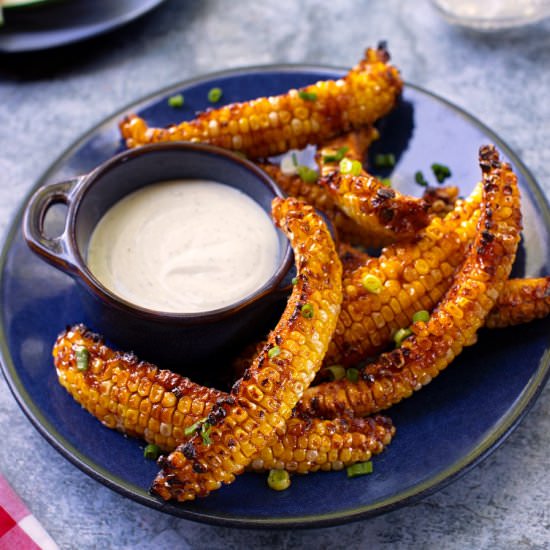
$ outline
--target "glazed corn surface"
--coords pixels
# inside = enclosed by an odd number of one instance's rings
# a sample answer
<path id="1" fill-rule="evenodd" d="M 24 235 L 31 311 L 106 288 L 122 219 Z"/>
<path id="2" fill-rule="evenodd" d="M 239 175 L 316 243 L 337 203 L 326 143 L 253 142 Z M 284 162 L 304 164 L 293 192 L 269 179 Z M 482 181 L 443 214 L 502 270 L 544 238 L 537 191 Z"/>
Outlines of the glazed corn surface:
<path id="1" fill-rule="evenodd" d="M 409 243 L 397 243 L 383 249 L 381 255 L 375 258 L 348 250 L 349 258 L 343 257 L 344 266 L 343 287 L 344 296 L 341 313 L 325 361 L 326 365 L 339 364 L 352 365 L 383 350 L 399 328 L 409 325 L 415 312 L 422 310 L 431 311 L 448 289 L 452 281 L 455 270 L 463 261 L 466 248 L 472 240 L 479 217 L 479 208 L 482 186 L 478 185 L 468 199 L 457 201 L 454 210 L 442 218 L 435 216 L 426 228 L 419 232 L 418 239 Z M 375 291 L 365 287 L 365 277 L 373 277 L 380 283 Z"/>
<path id="2" fill-rule="evenodd" d="M 156 445 L 166 452 L 170 452 L 186 439 L 185 430 L 207 417 L 218 400 L 228 397 L 226 393 L 202 387 L 179 375 L 140 361 L 134 355 L 117 352 L 106 345 L 101 338 L 81 325 L 76 325 L 60 334 L 53 348 L 54 361 L 60 382 L 75 399 L 107 427 Z M 286 432 L 253 458 L 249 468 L 256 470 L 283 469 L 299 473 L 306 473 L 318 470 L 337 470 L 354 462 L 368 460 L 390 443 L 395 430 L 389 418 L 379 416 L 365 419 L 305 420 L 292 417 L 287 423 Z M 78 369 L 77 350 L 86 349 L 89 367 L 85 370 Z"/>
<path id="3" fill-rule="evenodd" d="M 500 295 L 497 303 L 486 320 L 486 326 L 490 328 L 500 328 L 525 323 L 548 316 L 550 312 L 550 277 L 528 279 L 511 279 L 506 282 Z"/>
<path id="4" fill-rule="evenodd" d="M 404 195 L 393 189 L 386 186 L 378 179 L 367 174 L 355 176 L 341 174 L 338 170 L 321 179 L 322 185 L 329 190 L 336 204 L 352 219 L 368 233 L 370 239 L 363 243 L 366 247 L 376 247 L 403 240 L 410 240 L 414 238 L 419 230 L 425 227 L 429 223 L 428 205 L 424 200 Z"/>
<path id="5" fill-rule="evenodd" d="M 273 203 L 273 216 L 275 221 L 288 236 L 294 251 L 297 270 L 297 280 L 281 319 L 271 334 L 266 345 L 242 378 L 234 385 L 228 398 L 217 403 L 208 416 L 209 434 L 208 444 L 197 434 L 160 462 L 162 469 L 153 483 L 153 490 L 165 499 L 189 500 L 199 496 L 205 496 L 225 483 L 231 483 L 252 461 L 262 450 L 273 442 L 277 435 L 284 433 L 293 409 L 321 365 L 340 310 L 341 296 L 341 265 L 327 227 L 312 207 L 295 199 L 290 198 L 285 200 L 275 199 Z"/>
<path id="6" fill-rule="evenodd" d="M 412 334 L 398 349 L 381 355 L 378 360 L 362 369 L 356 382 L 347 380 L 325 383 L 307 390 L 298 408 L 298 413 L 315 414 L 330 417 L 342 414 L 366 415 L 389 407 L 407 397 L 428 383 L 443 370 L 464 347 L 475 342 L 477 330 L 484 324 L 486 316 L 494 306 L 509 274 L 515 257 L 521 228 L 520 201 L 516 178 L 508 165 L 500 163 L 496 149 L 486 146 L 480 150 L 480 164 L 483 174 L 483 199 L 475 239 L 450 289 L 426 322 L 418 321 L 411 326 Z"/>
<path id="7" fill-rule="evenodd" d="M 129 116 L 120 123 L 120 131 L 128 147 L 135 147 L 149 143 L 168 141 L 186 141 L 203 142 L 242 152 L 251 158 L 262 158 L 282 153 L 291 149 L 303 149 L 306 145 L 321 143 L 343 132 L 373 123 L 392 109 L 402 89 L 402 81 L 397 69 L 388 63 L 389 56 L 385 48 L 367 49 L 364 59 L 343 78 L 336 81 L 321 81 L 299 90 L 291 90 L 283 95 L 260 98 L 245 102 L 232 104 L 203 112 L 195 119 L 166 129 L 149 128 L 144 120 L 134 115 Z"/>

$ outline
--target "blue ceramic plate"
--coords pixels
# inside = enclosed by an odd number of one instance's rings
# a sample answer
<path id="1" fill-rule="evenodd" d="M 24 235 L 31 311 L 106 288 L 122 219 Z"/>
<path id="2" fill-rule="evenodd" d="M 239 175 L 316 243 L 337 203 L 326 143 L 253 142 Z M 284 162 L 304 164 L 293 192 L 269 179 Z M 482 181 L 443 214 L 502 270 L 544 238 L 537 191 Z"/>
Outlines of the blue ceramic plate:
<path id="1" fill-rule="evenodd" d="M 10 53 L 37 52 L 79 42 L 106 33 L 122 26 L 144 15 L 164 1 L 164 0 L 58 0 L 37 0 L 33 3 L 4 10 L 5 22 L 0 29 L 0 53 Z"/>
<path id="2" fill-rule="evenodd" d="M 1 260 L 1 348 L 4 373 L 19 403 L 41 434 L 68 459 L 101 483 L 141 503 L 184 518 L 211 523 L 250 527 L 305 527 L 336 524 L 367 517 L 404 505 L 441 487 L 469 469 L 499 445 L 521 419 L 542 389 L 550 368 L 549 319 L 503 331 L 481 331 L 479 344 L 465 351 L 450 368 L 419 393 L 390 410 L 398 433 L 388 450 L 374 460 L 374 474 L 349 480 L 343 472 L 294 476 L 291 488 L 281 494 L 267 489 L 264 475 L 247 474 L 205 499 L 186 504 L 164 504 L 148 493 L 149 484 L 156 474 L 156 464 L 143 458 L 143 444 L 105 428 L 86 412 L 58 385 L 50 353 L 56 335 L 68 324 L 83 321 L 93 329 L 95 321 L 84 316 L 73 280 L 33 255 L 22 240 L 18 214 L 7 237 Z M 453 172 L 452 182 L 460 185 L 463 194 L 469 193 L 478 179 L 477 152 L 480 145 L 492 141 L 513 164 L 520 177 L 526 226 L 522 248 L 515 268 L 518 275 L 536 276 L 550 273 L 550 210 L 541 192 L 523 164 L 496 135 L 466 113 L 434 95 L 413 86 L 406 86 L 402 105 L 381 125 L 382 137 L 371 152 L 393 152 L 399 160 L 391 175 L 396 187 L 419 196 L 423 190 L 414 183 L 414 173 L 421 169 L 429 181 L 431 162 L 447 164 Z M 319 67 L 256 67 L 215 74 L 183 83 L 159 93 L 110 117 L 79 140 L 53 164 L 36 186 L 88 171 L 122 149 L 116 125 L 124 112 L 138 112 L 154 125 L 168 125 L 208 107 L 207 93 L 214 86 L 223 88 L 223 103 L 280 93 L 322 79 L 342 76 L 343 70 Z M 168 106 L 166 97 L 179 92 L 185 95 L 185 107 L 177 109 Z"/>

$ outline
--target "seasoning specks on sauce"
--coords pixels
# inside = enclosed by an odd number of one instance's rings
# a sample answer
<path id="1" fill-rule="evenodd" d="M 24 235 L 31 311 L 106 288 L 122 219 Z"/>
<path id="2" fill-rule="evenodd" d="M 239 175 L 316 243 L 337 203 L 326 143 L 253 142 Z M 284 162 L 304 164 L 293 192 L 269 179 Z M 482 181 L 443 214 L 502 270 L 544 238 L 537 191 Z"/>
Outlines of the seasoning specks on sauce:
<path id="1" fill-rule="evenodd" d="M 260 288 L 273 274 L 280 259 L 277 232 L 268 216 L 251 197 L 229 186 L 215 182 L 199 180 L 179 180 L 149 185 L 127 196 L 113 206 L 101 219 L 93 232 L 88 250 L 88 266 L 97 279 L 115 294 L 132 303 L 152 310 L 177 313 L 192 313 L 209 311 L 231 305 Z"/>

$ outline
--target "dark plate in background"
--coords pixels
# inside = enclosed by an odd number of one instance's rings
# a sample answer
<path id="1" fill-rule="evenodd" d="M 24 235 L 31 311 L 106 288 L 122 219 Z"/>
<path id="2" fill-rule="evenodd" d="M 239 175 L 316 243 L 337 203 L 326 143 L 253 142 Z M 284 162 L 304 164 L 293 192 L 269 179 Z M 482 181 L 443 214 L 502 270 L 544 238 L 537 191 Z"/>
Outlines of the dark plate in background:
<path id="1" fill-rule="evenodd" d="M 94 37 L 113 30 L 142 16 L 163 2 L 165 0 L 54 0 L 48 2 L 16 8 L 4 9 L 5 24 L 0 28 L 0 53 L 13 53 L 36 52 L 74 43 Z"/>
<path id="2" fill-rule="evenodd" d="M 13 222 L 0 260 L 0 298 L 3 308 L 0 326 L 0 343 L 4 374 L 18 402 L 42 435 L 67 458 L 101 483 L 145 505 L 192 520 L 246 527 L 309 527 L 336 524 L 368 517 L 403 505 L 444 486 L 495 449 L 515 427 L 543 387 L 550 368 L 549 319 L 502 331 L 481 331 L 479 344 L 466 350 L 447 370 L 420 392 L 389 411 L 398 431 L 390 448 L 374 460 L 374 474 L 348 481 L 344 472 L 294 476 L 291 488 L 281 494 L 268 489 L 263 475 L 247 474 L 205 499 L 186 504 L 162 503 L 147 492 L 157 469 L 154 463 L 143 458 L 143 444 L 107 429 L 80 407 L 58 384 L 51 358 L 51 347 L 57 334 L 68 324 L 83 321 L 94 329 L 94 320 L 84 317 L 73 280 L 34 256 L 21 239 L 21 213 Z M 430 166 L 434 161 L 448 165 L 454 173 L 451 182 L 459 185 L 463 195 L 468 194 L 480 177 L 476 154 L 481 144 L 493 142 L 519 173 L 525 219 L 524 239 L 515 270 L 518 275 L 538 276 L 550 274 L 550 210 L 544 196 L 523 164 L 496 135 L 464 112 L 420 88 L 406 86 L 402 104 L 382 124 L 382 139 L 373 146 L 372 152 L 395 152 L 399 160 L 391 175 L 395 187 L 418 196 L 423 190 L 414 183 L 414 173 L 420 169 L 431 183 Z M 124 112 L 140 112 L 152 125 L 165 125 L 192 116 L 208 106 L 207 91 L 216 85 L 223 89 L 223 103 L 283 92 L 322 79 L 340 76 L 344 71 L 321 67 L 285 66 L 253 68 L 214 74 L 174 86 L 121 111 L 86 134 L 53 164 L 36 186 L 88 171 L 122 149 L 116 124 Z M 179 110 L 169 107 L 165 98 L 181 91 L 185 96 L 185 106 Z"/>

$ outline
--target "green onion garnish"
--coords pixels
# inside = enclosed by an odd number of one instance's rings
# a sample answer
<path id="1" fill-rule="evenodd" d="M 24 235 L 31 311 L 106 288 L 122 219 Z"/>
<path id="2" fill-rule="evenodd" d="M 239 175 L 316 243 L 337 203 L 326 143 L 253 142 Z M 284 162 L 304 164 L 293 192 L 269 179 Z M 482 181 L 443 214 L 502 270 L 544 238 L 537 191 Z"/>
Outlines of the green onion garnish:
<path id="1" fill-rule="evenodd" d="M 412 333 L 411 329 L 407 328 L 401 328 L 396 332 L 394 336 L 394 340 L 396 347 L 401 347 L 402 344 L 405 339 L 412 335 Z"/>
<path id="2" fill-rule="evenodd" d="M 361 174 L 362 169 L 362 165 L 359 161 L 355 160 L 351 160 L 344 157 L 339 163 L 339 167 L 340 173 L 344 175 L 348 175 L 357 176 Z"/>
<path id="3" fill-rule="evenodd" d="M 424 187 L 428 186 L 428 182 L 425 179 L 422 172 L 421 171 L 417 171 L 415 174 L 415 182 L 419 185 L 423 186 Z"/>
<path id="4" fill-rule="evenodd" d="M 149 444 L 145 447 L 143 455 L 144 454 L 145 459 L 155 460 L 160 456 L 161 452 L 161 450 L 159 446 L 155 444 Z"/>
<path id="5" fill-rule="evenodd" d="M 208 422 L 204 422 L 201 427 L 200 436 L 201 434 L 202 441 L 204 445 L 210 445 L 211 443 L 210 435 L 212 426 Z"/>
<path id="6" fill-rule="evenodd" d="M 308 92 L 301 90 L 298 94 L 301 99 L 305 101 L 316 101 L 317 99 L 317 94 L 312 92 Z"/>
<path id="7" fill-rule="evenodd" d="M 275 346 L 268 350 L 268 357 L 271 358 L 277 357 L 281 352 L 281 348 L 279 346 Z"/>
<path id="8" fill-rule="evenodd" d="M 327 367 L 323 370 L 330 372 L 333 381 L 334 380 L 335 381 L 343 379 L 346 375 L 346 370 L 343 366 L 339 365 L 334 365 Z"/>
<path id="9" fill-rule="evenodd" d="M 271 469 L 268 475 L 267 483 L 270 488 L 274 490 L 281 491 L 286 490 L 290 485 L 290 474 L 285 470 Z"/>
<path id="10" fill-rule="evenodd" d="M 184 436 L 187 437 L 194 435 L 199 428 L 202 421 L 198 421 L 184 429 Z"/>
<path id="11" fill-rule="evenodd" d="M 371 461 L 366 462 L 360 462 L 347 467 L 347 478 L 351 478 L 363 475 L 370 474 L 373 472 L 373 466 Z"/>
<path id="12" fill-rule="evenodd" d="M 75 346 L 74 349 L 75 353 L 77 370 L 80 371 L 84 371 L 88 370 L 89 364 L 89 353 L 86 347 L 82 346 Z"/>
<path id="13" fill-rule="evenodd" d="M 222 89 L 218 87 L 214 88 L 212 88 L 208 93 L 208 101 L 212 103 L 217 103 L 221 98 L 223 94 Z"/>
<path id="14" fill-rule="evenodd" d="M 297 166 L 296 171 L 298 175 L 304 182 L 313 183 L 317 181 L 319 177 L 318 171 L 303 165 Z"/>
<path id="15" fill-rule="evenodd" d="M 424 322 L 428 322 L 430 318 L 430 313 L 426 310 L 421 310 L 416 312 L 415 312 L 412 318 L 413 323 L 416 322 L 422 321 Z"/>
<path id="16" fill-rule="evenodd" d="M 447 166 L 437 163 L 431 164 L 431 168 L 438 182 L 438 183 L 442 183 L 451 176 L 451 171 Z"/>
<path id="17" fill-rule="evenodd" d="M 294 277 L 293 279 L 292 277 L 291 283 L 294 287 L 298 282 L 298 277 Z"/>
<path id="18" fill-rule="evenodd" d="M 179 108 L 183 106 L 184 104 L 184 97 L 182 94 L 178 94 L 168 98 L 168 105 L 171 107 L 175 108 Z"/>
<path id="19" fill-rule="evenodd" d="M 314 309 L 312 304 L 306 303 L 301 308 L 301 313 L 303 317 L 309 319 L 313 318 L 314 314 Z"/>
<path id="20" fill-rule="evenodd" d="M 349 381 L 356 382 L 359 380 L 359 370 L 355 368 L 348 368 L 346 371 L 346 377 Z"/>
<path id="21" fill-rule="evenodd" d="M 368 291 L 375 294 L 379 294 L 381 291 L 383 286 L 381 280 L 376 276 L 372 274 L 368 273 L 362 277 L 361 282 L 364 288 Z"/>
<path id="22" fill-rule="evenodd" d="M 381 178 L 380 181 L 380 183 L 386 187 L 391 187 L 392 185 L 391 179 L 389 178 Z"/>
<path id="23" fill-rule="evenodd" d="M 333 154 L 324 155 L 323 158 L 323 162 L 327 163 L 332 162 L 340 162 L 344 157 L 347 152 L 348 152 L 349 148 L 348 146 L 343 146 L 340 148 Z"/>
<path id="24" fill-rule="evenodd" d="M 298 162 L 296 153 L 293 152 L 291 156 L 293 164 L 296 167 L 298 167 Z"/>
<path id="25" fill-rule="evenodd" d="M 376 167 L 381 168 L 391 168 L 395 166 L 396 162 L 395 155 L 392 153 L 387 153 L 385 154 L 377 154 L 374 159 L 374 163 Z"/>

